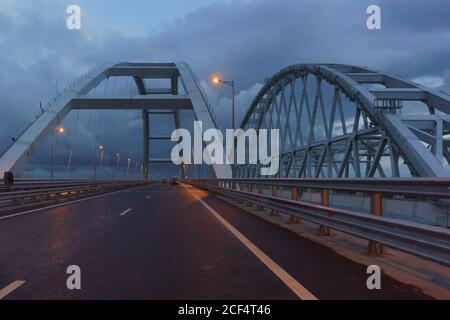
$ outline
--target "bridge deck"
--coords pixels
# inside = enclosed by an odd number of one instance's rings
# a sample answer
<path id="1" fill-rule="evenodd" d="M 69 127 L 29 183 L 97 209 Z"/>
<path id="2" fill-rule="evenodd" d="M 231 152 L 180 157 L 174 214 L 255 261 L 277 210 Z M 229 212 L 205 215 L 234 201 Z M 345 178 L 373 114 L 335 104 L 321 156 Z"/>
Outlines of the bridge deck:
<path id="1" fill-rule="evenodd" d="M 36 299 L 113 298 L 162 299 L 298 299 L 297 295 L 245 245 L 226 227 L 226 223 L 230 224 L 308 291 L 319 299 L 348 298 L 376 299 L 381 298 L 411 299 L 430 298 L 412 287 L 405 285 L 387 276 L 382 277 L 382 290 L 367 291 L 366 284 L 367 274 L 364 266 L 357 264 L 314 242 L 297 236 L 286 230 L 249 214 L 221 200 L 194 189 L 164 184 L 155 184 L 32 213 L 0 220 L 0 290 L 16 280 L 23 280 L 27 282 L 8 295 L 7 299 L 32 298 Z M 66 286 L 66 268 L 73 264 L 81 266 L 82 290 L 69 291 Z M 225 225 L 193 195 L 198 196 L 225 220 Z"/>

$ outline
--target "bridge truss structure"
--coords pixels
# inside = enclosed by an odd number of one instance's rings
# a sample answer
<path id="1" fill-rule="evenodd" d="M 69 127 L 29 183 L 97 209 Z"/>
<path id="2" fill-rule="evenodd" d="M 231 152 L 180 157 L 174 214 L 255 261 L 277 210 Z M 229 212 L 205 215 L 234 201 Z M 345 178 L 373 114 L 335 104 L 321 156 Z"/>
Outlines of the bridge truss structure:
<path id="1" fill-rule="evenodd" d="M 450 97 L 446 93 L 434 91 L 396 76 L 374 71 L 364 67 L 333 64 L 298 64 L 283 69 L 268 80 L 252 102 L 241 125 L 241 129 L 280 129 L 280 168 L 277 177 L 316 178 L 330 178 L 415 177 L 450 177 Z M 132 63 L 124 62 L 98 66 L 74 81 L 49 104 L 13 142 L 0 158 L 0 175 L 9 170 L 19 176 L 25 162 L 71 110 L 92 109 L 127 109 L 142 110 L 143 128 L 143 170 L 146 177 L 149 163 L 171 162 L 169 158 L 157 159 L 150 157 L 150 140 L 169 140 L 169 136 L 150 136 L 149 119 L 153 114 L 173 114 L 176 128 L 180 126 L 179 112 L 184 109 L 193 110 L 196 119 L 202 121 L 203 130 L 218 127 L 206 95 L 195 74 L 187 63 Z M 111 77 L 132 77 L 139 94 L 119 96 L 97 96 L 91 92 L 100 82 Z M 259 165 L 234 165 L 233 173 L 228 165 L 213 165 L 210 176 L 216 178 L 259 178 Z M 170 86 L 166 88 L 148 88 L 145 79 L 170 79 Z M 194 166 L 180 166 L 186 170 L 192 170 L 190 177 L 202 177 Z"/>
<path id="2" fill-rule="evenodd" d="M 150 136 L 149 119 L 152 115 L 173 115 L 176 129 L 180 127 L 180 110 L 186 109 L 194 111 L 196 120 L 202 121 L 203 130 L 217 127 L 212 111 L 203 88 L 188 64 L 183 62 L 171 63 L 133 63 L 123 62 L 112 64 L 103 64 L 91 70 L 77 79 L 55 97 L 17 138 L 13 139 L 13 142 L 0 158 L 0 174 L 10 171 L 20 177 L 26 161 L 54 130 L 54 129 L 66 116 L 71 110 L 102 109 L 114 110 L 121 109 L 127 109 L 142 110 L 143 128 L 143 170 L 145 179 L 148 175 L 148 167 L 150 163 L 172 163 L 170 158 L 159 159 L 150 157 L 150 140 L 170 140 L 171 136 Z M 113 96 L 92 94 L 93 90 L 103 81 L 112 77 L 132 77 L 136 86 L 138 94 L 134 95 Z M 218 166 L 214 165 L 208 174 L 212 177 L 231 177 L 231 169 L 226 165 Z M 145 79 L 170 79 L 170 87 L 158 88 L 147 88 Z M 183 176 L 191 166 L 181 166 Z M 179 90 L 181 85 L 183 90 Z"/>
<path id="3" fill-rule="evenodd" d="M 298 64 L 283 69 L 268 80 L 253 101 L 241 125 L 242 129 L 280 129 L 280 170 L 277 177 L 316 178 L 341 178 L 354 177 L 358 178 L 414 176 L 431 177 L 450 177 L 450 96 L 445 93 L 434 91 L 396 76 L 374 71 L 367 68 L 336 64 Z M 252 178 L 259 177 L 259 165 L 234 165 L 234 178 Z"/>

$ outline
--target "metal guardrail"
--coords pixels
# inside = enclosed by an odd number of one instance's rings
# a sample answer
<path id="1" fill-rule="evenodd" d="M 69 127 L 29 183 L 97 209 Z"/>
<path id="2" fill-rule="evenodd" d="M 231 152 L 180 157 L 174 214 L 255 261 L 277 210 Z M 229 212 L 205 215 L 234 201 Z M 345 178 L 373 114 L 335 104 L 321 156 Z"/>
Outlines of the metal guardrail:
<path id="1" fill-rule="evenodd" d="M 417 179 L 270 179 L 213 179 L 191 180 L 185 182 L 195 186 L 220 194 L 235 200 L 253 205 L 258 209 L 266 208 L 272 210 L 272 214 L 284 213 L 291 216 L 291 220 L 295 223 L 299 219 L 303 219 L 319 225 L 319 231 L 321 235 L 330 235 L 329 230 L 333 229 L 358 237 L 369 240 L 368 251 L 372 254 L 381 254 L 383 250 L 383 245 L 435 261 L 450 266 L 450 230 L 442 227 L 429 226 L 417 223 L 382 217 L 382 205 L 383 197 L 397 195 L 407 197 L 415 197 L 431 199 L 450 199 L 450 179 L 435 179 L 419 178 Z M 366 193 L 371 196 L 372 208 L 372 214 L 363 213 L 330 207 L 330 191 L 341 192 Z M 316 204 L 298 199 L 303 189 L 316 189 L 321 190 L 321 204 Z M 277 195 L 280 188 L 291 188 L 293 193 L 291 199 Z M 271 187 L 271 195 L 263 194 L 263 188 Z"/>
<path id="2" fill-rule="evenodd" d="M 4 186 L 0 186 L 0 196 L 2 192 L 8 192 L 28 190 L 48 189 L 64 187 L 70 187 L 85 186 L 89 184 L 93 184 L 98 185 L 114 183 L 127 182 L 129 181 L 96 180 L 51 180 L 39 179 L 35 180 L 29 179 L 16 179 L 16 183 L 11 187 Z M 133 180 L 128 182 L 134 182 Z"/>
<path id="3" fill-rule="evenodd" d="M 292 178 L 264 178 L 262 179 L 241 179 L 219 180 L 225 183 L 235 183 L 238 185 L 255 184 L 265 186 L 270 186 L 292 188 L 296 187 L 306 189 L 327 190 L 347 192 L 357 192 L 373 194 L 378 193 L 385 195 L 398 195 L 416 197 L 425 197 L 450 199 L 450 178 L 400 178 L 388 179 L 384 178 L 380 179 L 363 179 L 341 178 L 337 179 L 329 178 L 304 178 L 300 179 Z M 195 180 L 198 181 L 208 181 L 206 180 Z"/>
<path id="4" fill-rule="evenodd" d="M 132 180 L 72 180 L 68 181 L 60 180 L 51 181 L 47 180 L 19 180 L 13 187 L 9 188 L 2 186 L 0 190 L 0 212 L 6 211 L 19 208 L 26 204 L 31 205 L 38 204 L 50 200 L 54 200 L 69 199 L 73 197 L 89 196 L 90 195 L 109 192 L 148 184 L 154 181 Z"/>

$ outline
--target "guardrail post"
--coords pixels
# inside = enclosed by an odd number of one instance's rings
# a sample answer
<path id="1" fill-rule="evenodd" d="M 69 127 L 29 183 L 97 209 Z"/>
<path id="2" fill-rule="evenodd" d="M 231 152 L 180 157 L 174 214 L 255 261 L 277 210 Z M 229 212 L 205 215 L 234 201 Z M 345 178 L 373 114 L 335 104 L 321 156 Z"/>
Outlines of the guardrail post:
<path id="1" fill-rule="evenodd" d="M 371 213 L 377 216 L 382 216 L 382 208 L 383 200 L 382 195 L 380 192 L 376 192 L 370 196 Z M 369 240 L 368 243 L 367 250 L 367 254 L 374 256 L 378 256 L 387 253 L 387 248 L 383 245 L 374 241 Z"/>
<path id="2" fill-rule="evenodd" d="M 55 194 L 54 192 L 53 200 L 56 204 L 57 203 L 60 201 L 61 197 L 60 193 L 56 192 Z"/>
<path id="3" fill-rule="evenodd" d="M 247 188 L 248 192 L 249 192 L 251 193 L 253 189 L 253 184 L 249 183 L 248 185 L 247 183 Z M 247 206 L 251 207 L 253 204 L 252 202 L 248 201 L 247 204 Z"/>
<path id="4" fill-rule="evenodd" d="M 371 213 L 377 216 L 382 216 L 382 194 L 379 192 L 375 192 L 375 193 L 371 195 Z"/>
<path id="5" fill-rule="evenodd" d="M 258 194 L 262 194 L 263 192 L 262 185 L 260 184 L 257 185 L 257 190 Z M 263 206 L 261 205 L 257 205 L 256 208 L 256 210 L 261 211 L 263 210 Z"/>
<path id="6" fill-rule="evenodd" d="M 231 182 L 231 189 L 233 190 L 237 190 L 237 183 L 235 182 Z M 232 200 L 237 201 L 239 201 L 239 196 L 232 196 Z"/>
<path id="7" fill-rule="evenodd" d="M 300 188 L 298 187 L 293 187 L 292 190 L 292 200 L 297 201 L 299 197 L 300 193 Z M 290 224 L 296 224 L 300 223 L 300 219 L 298 217 L 294 216 L 290 216 L 290 218 L 288 222 Z"/>
<path id="8" fill-rule="evenodd" d="M 272 186 L 272 196 L 277 197 L 278 193 L 278 188 L 276 186 Z M 272 209 L 270 215 L 274 216 L 278 216 L 279 214 L 280 213 L 276 210 Z"/>
<path id="9" fill-rule="evenodd" d="M 322 189 L 321 196 L 321 205 L 325 207 L 329 207 L 329 190 L 327 189 Z M 329 227 L 321 225 L 319 227 L 318 234 L 322 236 L 330 236 L 330 231 Z"/>
<path id="10" fill-rule="evenodd" d="M 244 190 L 244 188 L 245 184 L 243 183 L 239 183 L 239 192 L 245 191 Z M 241 199 L 241 197 L 239 197 L 238 200 L 239 203 L 244 203 L 244 200 Z"/>
<path id="11" fill-rule="evenodd" d="M 14 198 L 16 197 L 12 198 L 12 202 L 14 205 L 21 206 L 23 205 L 23 199 L 19 198 Z"/>

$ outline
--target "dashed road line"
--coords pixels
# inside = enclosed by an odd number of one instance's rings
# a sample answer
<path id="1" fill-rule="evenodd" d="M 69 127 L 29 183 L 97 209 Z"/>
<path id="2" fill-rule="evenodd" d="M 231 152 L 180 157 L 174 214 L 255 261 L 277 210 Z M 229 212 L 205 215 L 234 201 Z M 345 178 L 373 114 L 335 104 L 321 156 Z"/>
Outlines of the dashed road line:
<path id="1" fill-rule="evenodd" d="M 153 192 L 155 194 L 160 192 L 162 190 L 160 189 L 156 190 L 150 192 Z M 145 200 L 147 200 L 151 198 L 152 196 L 153 195 L 149 195 L 145 197 Z"/>
<path id="2" fill-rule="evenodd" d="M 85 198 L 74 200 L 72 200 L 57 204 L 38 208 L 29 210 L 28 211 L 20 212 L 3 216 L 0 216 L 0 220 L 3 220 L 19 216 L 26 215 L 46 210 L 60 207 L 72 204 L 78 203 L 95 199 L 109 196 L 124 192 L 126 190 L 121 190 L 117 191 L 91 196 Z M 141 186 L 132 188 L 133 189 L 137 189 L 142 188 L 147 186 Z"/>
<path id="3" fill-rule="evenodd" d="M 123 216 L 132 211 L 132 208 L 129 208 L 119 214 L 121 216 Z"/>

